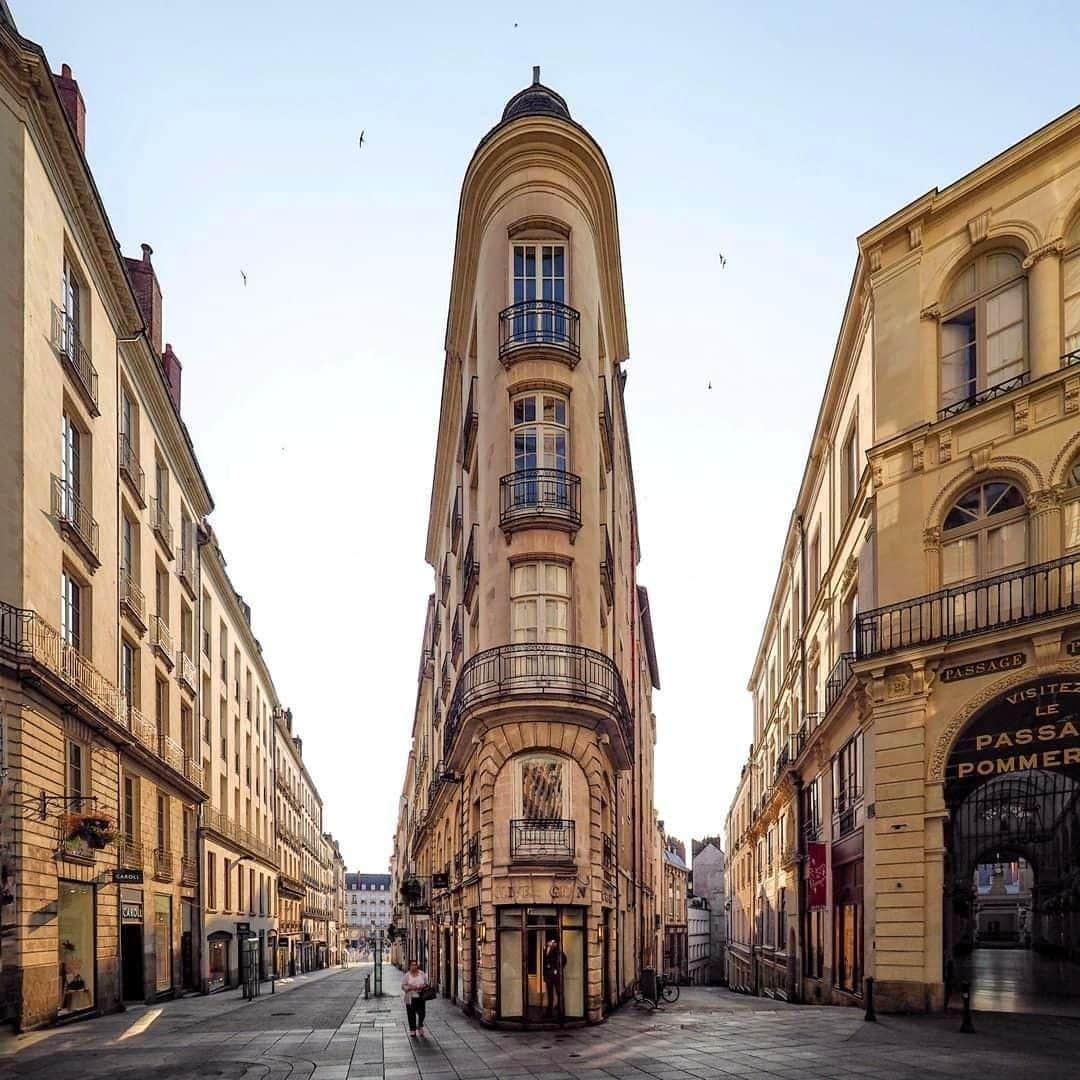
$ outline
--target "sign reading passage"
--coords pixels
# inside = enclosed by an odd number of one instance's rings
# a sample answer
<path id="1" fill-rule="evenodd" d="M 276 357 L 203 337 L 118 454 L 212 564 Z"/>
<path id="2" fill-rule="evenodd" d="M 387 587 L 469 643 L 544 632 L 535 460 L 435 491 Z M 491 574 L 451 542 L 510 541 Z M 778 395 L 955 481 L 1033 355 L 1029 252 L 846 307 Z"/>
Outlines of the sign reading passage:
<path id="1" fill-rule="evenodd" d="M 948 683 L 1009 670 L 1013 670 L 1025 666 L 1026 658 L 1024 652 L 1015 652 L 965 664 L 942 668 L 940 676 L 942 682 Z"/>
<path id="2" fill-rule="evenodd" d="M 827 879 L 826 844 L 822 842 L 808 842 L 807 847 L 807 865 L 806 873 L 807 887 L 807 904 L 809 909 L 820 909 L 826 907 L 827 895 Z"/>
<path id="3" fill-rule="evenodd" d="M 946 780 L 970 783 L 1009 773 L 1038 769 L 1066 769 L 1080 774 L 1080 679 L 1050 677 L 1022 685 L 996 699 L 965 729 L 951 753 L 946 770 Z"/>

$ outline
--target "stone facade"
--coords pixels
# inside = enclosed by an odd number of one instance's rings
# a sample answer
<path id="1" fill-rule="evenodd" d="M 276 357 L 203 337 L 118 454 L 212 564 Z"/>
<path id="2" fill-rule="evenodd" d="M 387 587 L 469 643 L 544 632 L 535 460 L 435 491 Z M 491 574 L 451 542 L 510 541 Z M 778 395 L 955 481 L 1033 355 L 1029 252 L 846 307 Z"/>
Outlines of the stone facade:
<path id="1" fill-rule="evenodd" d="M 652 688 L 658 684 L 648 594 L 637 582 L 638 538 L 623 395 L 628 351 L 612 178 L 597 144 L 569 116 L 565 101 L 537 81 L 509 102 L 502 120 L 481 142 L 467 170 L 460 204 L 427 549 L 436 580 L 425 623 L 413 726 L 392 869 L 403 941 L 394 956 L 416 955 L 446 994 L 490 1022 L 535 1023 L 554 1018 L 597 1021 L 628 993 L 642 965 L 656 966 L 659 876 L 654 837 Z"/>
<path id="2" fill-rule="evenodd" d="M 754 700 L 753 746 L 729 815 L 730 980 L 758 992 L 835 1003 L 861 1003 L 865 977 L 875 977 L 878 1009 L 940 1008 L 947 967 L 965 963 L 973 870 L 982 858 L 1036 862 L 1034 945 L 1075 957 L 1079 929 L 1063 888 L 1076 869 L 1074 823 L 1053 805 L 1080 775 L 1080 747 L 1074 739 L 1080 598 L 1080 110 L 1072 110 L 950 186 L 924 195 L 860 237 L 856 272 L 749 688 Z M 1004 816 L 1011 840 L 1005 848 L 976 829 L 974 808 Z M 1041 837 L 1025 830 L 1033 814 L 1053 822 Z M 1015 748 L 990 759 L 989 748 Z M 1038 754 L 1019 753 L 1033 739 Z"/>
<path id="3" fill-rule="evenodd" d="M 725 879 L 727 862 L 720 837 L 709 837 L 692 843 L 692 886 L 694 896 L 705 899 L 709 912 L 709 968 L 706 981 L 711 984 L 722 983 L 726 975 L 727 916 L 725 906 L 727 897 Z"/>

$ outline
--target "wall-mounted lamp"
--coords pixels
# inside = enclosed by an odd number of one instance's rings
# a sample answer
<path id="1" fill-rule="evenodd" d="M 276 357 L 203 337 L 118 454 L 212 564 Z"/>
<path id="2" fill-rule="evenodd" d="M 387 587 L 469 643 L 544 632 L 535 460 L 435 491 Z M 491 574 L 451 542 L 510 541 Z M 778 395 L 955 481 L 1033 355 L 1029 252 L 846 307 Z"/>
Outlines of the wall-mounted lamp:
<path id="1" fill-rule="evenodd" d="M 601 923 L 597 925 L 597 939 L 598 943 L 603 943 L 604 937 L 604 925 Z"/>
<path id="2" fill-rule="evenodd" d="M 482 943 L 486 941 L 486 923 L 481 921 L 477 925 L 477 940 Z"/>

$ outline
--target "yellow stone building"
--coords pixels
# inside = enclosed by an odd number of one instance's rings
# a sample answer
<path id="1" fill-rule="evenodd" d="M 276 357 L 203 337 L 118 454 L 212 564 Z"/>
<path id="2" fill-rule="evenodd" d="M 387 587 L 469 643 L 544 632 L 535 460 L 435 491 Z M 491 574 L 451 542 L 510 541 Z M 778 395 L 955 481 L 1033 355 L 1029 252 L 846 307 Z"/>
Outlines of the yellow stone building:
<path id="1" fill-rule="evenodd" d="M 1048 963 L 1080 960 L 1080 277 L 1080 110 L 1072 110 L 944 189 L 933 189 L 861 236 L 852 286 L 749 686 L 754 702 L 753 745 L 728 817 L 729 981 L 738 988 L 813 1002 L 860 1003 L 873 977 L 878 1009 L 940 1009 L 947 985 L 969 977 L 988 1005 L 1007 955 L 1022 994 L 1048 981 Z M 1031 882 L 1029 903 L 990 903 L 1006 880 Z M 994 906 L 1011 914 L 990 919 L 979 916 Z"/>
<path id="2" fill-rule="evenodd" d="M 444 993 L 488 1021 L 598 1020 L 627 993 L 642 966 L 657 966 L 660 876 L 653 804 L 654 689 L 658 682 L 648 597 L 635 578 L 640 546 L 623 397 L 627 340 L 614 189 L 604 155 L 558 94 L 539 83 L 538 69 L 533 84 L 509 100 L 500 122 L 481 140 L 466 173 L 460 201 L 426 553 L 436 579 L 426 618 L 413 727 L 392 865 L 399 905 L 396 927 L 407 935 L 394 957 L 417 956 Z"/>

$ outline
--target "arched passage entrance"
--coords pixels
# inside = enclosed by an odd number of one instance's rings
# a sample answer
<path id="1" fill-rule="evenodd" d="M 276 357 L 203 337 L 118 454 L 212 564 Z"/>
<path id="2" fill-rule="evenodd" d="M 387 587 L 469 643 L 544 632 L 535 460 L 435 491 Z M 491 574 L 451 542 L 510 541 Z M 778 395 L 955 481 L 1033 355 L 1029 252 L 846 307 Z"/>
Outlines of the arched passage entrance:
<path id="1" fill-rule="evenodd" d="M 949 755 L 945 775 L 945 797 L 948 808 L 943 923 L 946 981 L 971 980 L 975 1007 L 1003 1011 L 1054 1012 L 1080 1016 L 1080 681 L 1074 676 L 1049 676 L 1012 688 L 989 703 L 962 729 Z"/>

